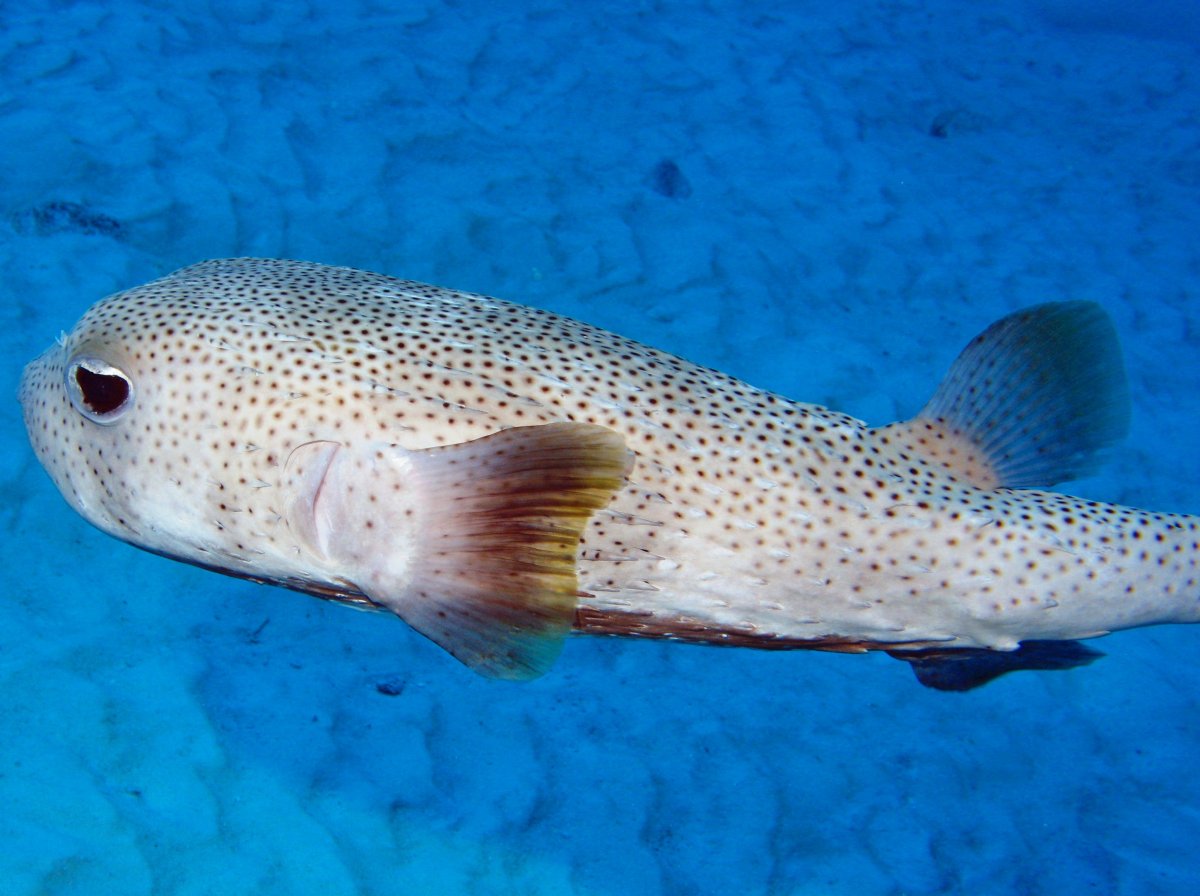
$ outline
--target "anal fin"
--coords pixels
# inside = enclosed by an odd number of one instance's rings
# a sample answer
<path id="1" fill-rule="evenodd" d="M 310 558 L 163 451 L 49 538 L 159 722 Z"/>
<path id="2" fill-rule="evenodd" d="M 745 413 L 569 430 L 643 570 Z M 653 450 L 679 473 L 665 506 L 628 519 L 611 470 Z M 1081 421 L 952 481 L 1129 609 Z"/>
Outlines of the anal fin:
<path id="1" fill-rule="evenodd" d="M 890 656 L 909 662 L 919 682 L 927 687 L 948 691 L 965 691 L 979 687 L 1009 672 L 1023 670 L 1064 670 L 1086 665 L 1101 657 L 1103 653 L 1074 640 L 1031 640 L 1022 642 L 1016 650 L 1006 651 L 973 648 L 908 651 L 889 651 Z"/>

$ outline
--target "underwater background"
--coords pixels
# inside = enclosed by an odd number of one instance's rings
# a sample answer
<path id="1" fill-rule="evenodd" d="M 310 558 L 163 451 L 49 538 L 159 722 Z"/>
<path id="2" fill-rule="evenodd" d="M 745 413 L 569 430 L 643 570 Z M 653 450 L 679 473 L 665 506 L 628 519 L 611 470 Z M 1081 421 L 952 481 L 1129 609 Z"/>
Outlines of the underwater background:
<path id="1" fill-rule="evenodd" d="M 20 369 L 98 298 L 210 256 L 267 255 L 343 264 L 519 301 L 584 319 L 797 399 L 825 404 L 879 424 L 916 413 L 962 346 L 993 320 L 1023 305 L 1068 298 L 1096 299 L 1112 314 L 1124 344 L 1135 409 L 1131 433 L 1102 474 L 1062 490 L 1159 510 L 1200 512 L 1200 6 L 1190 0 L 881 0 L 839 3 L 337 2 L 0 2 L 0 373 L 5 587 L 0 606 L 0 893 L 5 894 L 914 894 L 1191 894 L 1200 892 L 1200 630 L 1142 629 L 1091 642 L 1108 655 L 1087 669 L 1010 675 L 967 695 L 928 691 L 890 657 L 758 652 L 574 638 L 550 675 L 527 686 L 481 680 L 399 622 L 205 572 L 128 548 L 90 528 L 60 497 L 29 451 L 14 396 Z"/>

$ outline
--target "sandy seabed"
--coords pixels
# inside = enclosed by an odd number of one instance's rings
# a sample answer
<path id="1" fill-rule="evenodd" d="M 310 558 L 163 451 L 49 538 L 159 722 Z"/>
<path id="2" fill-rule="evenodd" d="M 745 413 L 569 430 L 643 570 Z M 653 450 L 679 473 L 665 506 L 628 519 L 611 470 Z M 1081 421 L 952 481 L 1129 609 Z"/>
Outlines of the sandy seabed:
<path id="1" fill-rule="evenodd" d="M 21 367 L 99 297 L 206 257 L 265 254 L 344 264 L 501 296 L 576 316 L 786 394 L 882 423 L 917 411 L 961 346 L 992 320 L 1025 304 L 1072 297 L 1101 301 L 1122 333 L 1133 392 L 1134 428 L 1104 473 L 1069 490 L 1154 509 L 1200 512 L 1196 285 L 1200 271 L 1200 16 L 1190 3 L 962 2 L 634 3 L 208 3 L 35 2 L 0 5 L 0 373 L 13 396 Z M 965 696 L 927 691 L 888 657 L 762 653 L 575 639 L 551 675 L 525 687 L 479 680 L 401 624 L 192 569 L 116 544 L 72 514 L 29 453 L 15 401 L 0 405 L 8 586 L 0 607 L 0 884 L 3 894 L 905 894 L 1188 894 L 1200 892 L 1200 672 L 1191 628 L 1127 632 L 1097 642 L 1108 658 L 1072 673 L 1014 675 Z"/>

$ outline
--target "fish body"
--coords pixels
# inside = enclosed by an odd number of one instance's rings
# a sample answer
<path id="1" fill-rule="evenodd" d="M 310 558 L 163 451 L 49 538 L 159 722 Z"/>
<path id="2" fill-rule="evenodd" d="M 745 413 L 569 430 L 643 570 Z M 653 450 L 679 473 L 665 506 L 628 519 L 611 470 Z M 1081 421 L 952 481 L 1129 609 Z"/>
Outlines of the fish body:
<path id="1" fill-rule="evenodd" d="M 1029 645 L 1066 644 L 1067 666 L 1087 661 L 1069 642 L 1135 626 L 1200 620 L 1197 519 L 1088 501 L 1037 489 L 1084 473 L 1127 424 L 1127 399 L 1115 336 L 1102 311 L 1086 302 L 1041 306 L 1000 321 L 967 348 L 925 410 L 914 419 L 878 428 L 824 407 L 796 402 L 578 321 L 504 301 L 358 271 L 295 261 L 235 259 L 205 262 L 98 302 L 64 338 L 26 368 L 19 393 L 33 450 L 69 502 L 97 527 L 137 546 L 212 569 L 366 607 L 389 609 L 484 674 L 523 679 L 546 671 L 567 631 L 773 648 L 882 649 L 913 662 L 918 674 L 1004 652 L 1042 669 L 1062 659 L 1031 656 Z M 953 687 L 978 683 L 970 670 Z"/>

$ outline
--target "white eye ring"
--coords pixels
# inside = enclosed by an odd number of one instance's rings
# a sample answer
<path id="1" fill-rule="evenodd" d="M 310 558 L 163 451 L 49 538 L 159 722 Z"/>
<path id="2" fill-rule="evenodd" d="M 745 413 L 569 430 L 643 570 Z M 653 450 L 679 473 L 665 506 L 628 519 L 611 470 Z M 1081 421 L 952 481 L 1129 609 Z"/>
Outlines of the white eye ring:
<path id="1" fill-rule="evenodd" d="M 134 392 L 132 381 L 123 371 L 99 359 L 92 357 L 80 357 L 72 360 L 66 367 L 66 388 L 72 404 L 81 415 L 98 424 L 109 425 L 120 419 L 133 406 Z"/>

